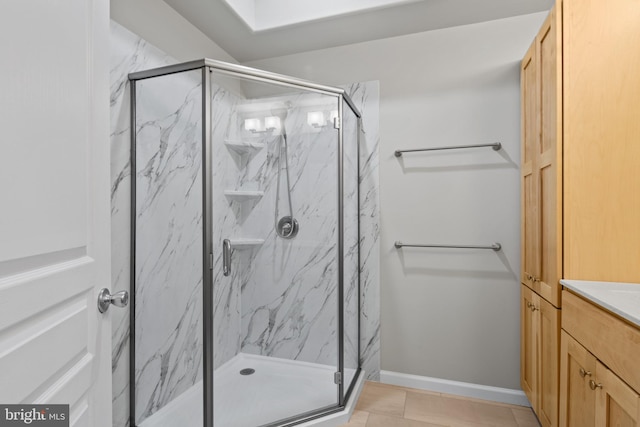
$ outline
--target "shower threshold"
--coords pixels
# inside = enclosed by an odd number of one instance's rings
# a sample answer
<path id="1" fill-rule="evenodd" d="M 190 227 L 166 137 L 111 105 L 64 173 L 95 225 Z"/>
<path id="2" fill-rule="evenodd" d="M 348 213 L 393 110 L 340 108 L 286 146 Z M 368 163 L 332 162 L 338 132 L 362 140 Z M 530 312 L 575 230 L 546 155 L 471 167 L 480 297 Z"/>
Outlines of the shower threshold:
<path id="1" fill-rule="evenodd" d="M 214 427 L 257 427 L 335 404 L 337 400 L 337 387 L 333 381 L 335 367 L 331 366 L 241 353 L 237 355 L 216 370 L 214 374 Z M 160 410 L 142 422 L 138 427 L 199 427 L 203 425 L 202 416 L 202 382 L 200 381 L 173 400 Z M 300 425 L 300 426 L 335 427 L 347 423 L 360 392 L 364 376 L 362 372 L 345 410 L 338 412 Z M 356 370 L 345 369 L 345 378 L 352 378 Z M 253 374 L 241 375 L 240 370 L 253 369 Z"/>

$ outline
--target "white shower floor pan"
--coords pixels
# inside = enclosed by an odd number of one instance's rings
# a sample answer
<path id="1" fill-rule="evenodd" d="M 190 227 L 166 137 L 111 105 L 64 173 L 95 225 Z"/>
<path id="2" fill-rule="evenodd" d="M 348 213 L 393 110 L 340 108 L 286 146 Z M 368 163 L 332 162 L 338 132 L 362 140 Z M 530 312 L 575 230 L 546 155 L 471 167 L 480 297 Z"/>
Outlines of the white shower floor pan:
<path id="1" fill-rule="evenodd" d="M 240 353 L 216 370 L 214 376 L 214 427 L 256 427 L 300 414 L 337 404 L 337 387 L 333 381 L 335 367 L 331 366 Z M 199 382 L 139 425 L 141 427 L 202 427 L 202 383 Z M 360 375 L 356 388 L 345 410 L 301 425 L 301 426 L 334 427 L 347 422 L 362 387 L 364 375 Z M 246 368 L 252 368 L 256 372 L 246 376 L 240 375 L 239 371 Z M 351 378 L 354 370 L 350 370 L 346 377 Z"/>

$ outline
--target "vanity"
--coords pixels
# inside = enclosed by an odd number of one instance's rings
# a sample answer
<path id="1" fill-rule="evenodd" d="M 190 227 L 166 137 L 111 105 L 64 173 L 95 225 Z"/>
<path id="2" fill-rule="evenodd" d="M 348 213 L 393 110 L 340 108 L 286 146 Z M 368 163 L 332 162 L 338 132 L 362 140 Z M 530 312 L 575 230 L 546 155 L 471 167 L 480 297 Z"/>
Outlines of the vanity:
<path id="1" fill-rule="evenodd" d="M 570 427 L 640 427 L 640 284 L 560 280 L 564 288 L 562 292 L 562 316 L 561 325 L 559 425 Z"/>

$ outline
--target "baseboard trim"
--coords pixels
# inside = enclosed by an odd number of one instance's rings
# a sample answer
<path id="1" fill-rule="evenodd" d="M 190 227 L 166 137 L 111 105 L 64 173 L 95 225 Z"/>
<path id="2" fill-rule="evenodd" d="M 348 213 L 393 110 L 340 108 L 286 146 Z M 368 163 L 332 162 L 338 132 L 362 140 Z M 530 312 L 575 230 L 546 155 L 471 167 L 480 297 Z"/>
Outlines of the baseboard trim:
<path id="1" fill-rule="evenodd" d="M 421 376 L 382 370 L 380 374 L 380 380 L 382 383 L 407 387 L 430 391 L 450 394 L 498 402 L 530 407 L 530 404 L 523 391 L 462 382 Z"/>

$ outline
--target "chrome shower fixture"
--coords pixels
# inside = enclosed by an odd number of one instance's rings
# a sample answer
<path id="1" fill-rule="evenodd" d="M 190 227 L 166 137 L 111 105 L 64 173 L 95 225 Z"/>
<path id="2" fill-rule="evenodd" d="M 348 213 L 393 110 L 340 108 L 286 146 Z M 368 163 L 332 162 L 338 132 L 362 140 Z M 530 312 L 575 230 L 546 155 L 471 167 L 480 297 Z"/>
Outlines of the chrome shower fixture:
<path id="1" fill-rule="evenodd" d="M 285 239 L 291 239 L 297 235 L 299 229 L 299 225 L 297 220 L 290 216 L 283 216 L 278 222 L 276 226 L 276 233 L 281 237 Z"/>
<path id="2" fill-rule="evenodd" d="M 275 209 L 275 230 L 278 235 L 285 239 L 292 239 L 298 234 L 299 228 L 299 223 L 293 216 L 292 197 L 291 193 L 290 174 L 288 158 L 288 144 L 287 135 L 284 123 L 288 114 L 288 109 L 291 108 L 291 103 L 287 101 L 285 109 L 272 110 L 272 114 L 276 114 L 280 118 L 281 130 L 281 136 L 278 143 L 277 180 L 277 185 Z M 286 173 L 286 182 L 287 196 L 289 211 L 289 215 L 278 218 L 279 210 L 280 192 L 281 170 L 281 159 L 284 155 L 284 166 Z"/>

